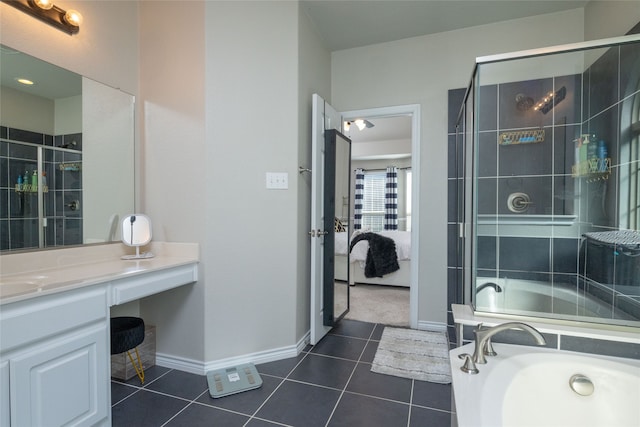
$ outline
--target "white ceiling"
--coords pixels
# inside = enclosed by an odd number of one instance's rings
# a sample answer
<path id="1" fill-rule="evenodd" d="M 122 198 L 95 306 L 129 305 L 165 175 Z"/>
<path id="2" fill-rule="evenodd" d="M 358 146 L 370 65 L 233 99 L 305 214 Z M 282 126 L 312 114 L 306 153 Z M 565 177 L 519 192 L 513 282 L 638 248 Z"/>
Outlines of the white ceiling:
<path id="1" fill-rule="evenodd" d="M 325 47 L 331 51 L 347 49 L 469 27 L 584 7 L 589 1 L 547 0 L 501 0 L 495 1 L 471 0 L 301 0 L 303 9 L 313 24 Z M 411 137 L 410 120 L 406 117 L 368 119 L 376 126 L 362 130 L 351 130 L 348 135 L 353 143 L 407 139 Z"/>
<path id="2" fill-rule="evenodd" d="M 314 25 L 324 44 L 331 51 L 340 50 L 431 34 L 514 19 L 556 12 L 584 7 L 589 1 L 549 0 L 422 0 L 301 0 L 302 7 Z"/>

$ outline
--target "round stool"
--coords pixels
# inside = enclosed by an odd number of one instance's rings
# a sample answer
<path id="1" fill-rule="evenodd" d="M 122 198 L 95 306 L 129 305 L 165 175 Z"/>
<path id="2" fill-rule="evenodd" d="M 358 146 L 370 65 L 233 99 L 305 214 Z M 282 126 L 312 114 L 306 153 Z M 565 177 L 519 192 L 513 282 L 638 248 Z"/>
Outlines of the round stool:
<path id="1" fill-rule="evenodd" d="M 144 371 L 137 347 L 144 341 L 145 333 L 145 327 L 143 319 L 136 317 L 114 317 L 110 319 L 111 337 L 111 354 L 113 355 L 122 353 L 126 351 L 133 366 L 141 382 L 144 383 Z M 134 361 L 130 351 L 131 349 L 135 349 L 137 360 L 137 365 Z"/>

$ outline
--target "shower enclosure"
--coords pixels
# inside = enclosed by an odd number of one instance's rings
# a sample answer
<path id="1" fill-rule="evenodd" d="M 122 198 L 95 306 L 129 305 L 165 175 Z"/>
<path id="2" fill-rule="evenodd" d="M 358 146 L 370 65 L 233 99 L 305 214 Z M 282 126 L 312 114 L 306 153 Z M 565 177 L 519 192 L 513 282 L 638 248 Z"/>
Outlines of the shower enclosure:
<path id="1" fill-rule="evenodd" d="M 478 58 L 455 125 L 452 159 L 454 171 L 450 173 L 450 194 L 455 198 L 454 213 L 450 215 L 450 241 L 456 263 L 453 294 L 457 302 L 472 302 L 476 312 L 640 326 L 640 48 L 640 34 L 610 39 Z"/>
<path id="2" fill-rule="evenodd" d="M 83 244 L 82 191 L 82 134 L 74 134 L 55 136 L 10 128 L 2 128 L 3 133 L 0 143 L 0 157 L 9 185 L 2 186 L 8 188 L 7 206 L 2 213 L 2 226 L 0 250 L 18 250 Z"/>

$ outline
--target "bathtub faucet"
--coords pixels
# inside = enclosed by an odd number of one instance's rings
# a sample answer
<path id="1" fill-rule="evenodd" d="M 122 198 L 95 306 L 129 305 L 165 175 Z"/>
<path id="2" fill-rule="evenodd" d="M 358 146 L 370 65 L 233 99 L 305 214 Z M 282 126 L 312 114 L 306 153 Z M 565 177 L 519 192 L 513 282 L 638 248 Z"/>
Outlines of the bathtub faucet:
<path id="1" fill-rule="evenodd" d="M 491 337 L 500 332 L 511 329 L 521 330 L 527 332 L 535 338 L 537 345 L 545 345 L 546 341 L 539 331 L 527 324 L 520 322 L 508 322 L 488 328 L 483 328 L 481 324 L 474 330 L 475 340 L 475 346 L 474 353 L 472 357 L 474 363 L 483 364 L 487 363 L 485 356 L 488 355 L 496 355 L 491 346 Z"/>
<path id="2" fill-rule="evenodd" d="M 521 322 L 509 322 L 490 327 L 483 327 L 481 323 L 474 331 L 475 339 L 475 346 L 473 355 L 464 354 L 459 356 L 466 361 L 461 369 L 466 372 L 473 374 L 479 373 L 475 364 L 487 364 L 486 355 L 494 356 L 498 354 L 493 349 L 491 343 L 491 337 L 500 332 L 511 329 L 521 330 L 527 332 L 534 337 L 537 345 L 545 345 L 546 341 L 540 332 L 531 326 Z"/>
<path id="3" fill-rule="evenodd" d="M 484 289 L 489 288 L 493 288 L 496 293 L 498 293 L 502 292 L 502 288 L 497 284 L 492 282 L 489 282 L 482 284 L 476 288 L 476 294 L 483 290 Z"/>

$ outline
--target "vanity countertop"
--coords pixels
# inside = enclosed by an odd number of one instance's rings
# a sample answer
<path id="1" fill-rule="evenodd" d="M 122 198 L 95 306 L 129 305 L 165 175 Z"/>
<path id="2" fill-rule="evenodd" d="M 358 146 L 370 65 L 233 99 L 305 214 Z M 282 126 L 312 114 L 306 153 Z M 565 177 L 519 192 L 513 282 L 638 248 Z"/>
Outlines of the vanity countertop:
<path id="1" fill-rule="evenodd" d="M 138 276 L 183 266 L 198 264 L 199 249 L 197 244 L 181 243 L 153 242 L 141 252 L 149 251 L 155 254 L 153 258 L 130 260 L 122 260 L 120 256 L 133 253 L 131 249 L 120 243 L 94 246 L 0 255 L 0 305 L 78 288 L 109 282 L 114 282 L 124 279 L 133 279 Z"/>

